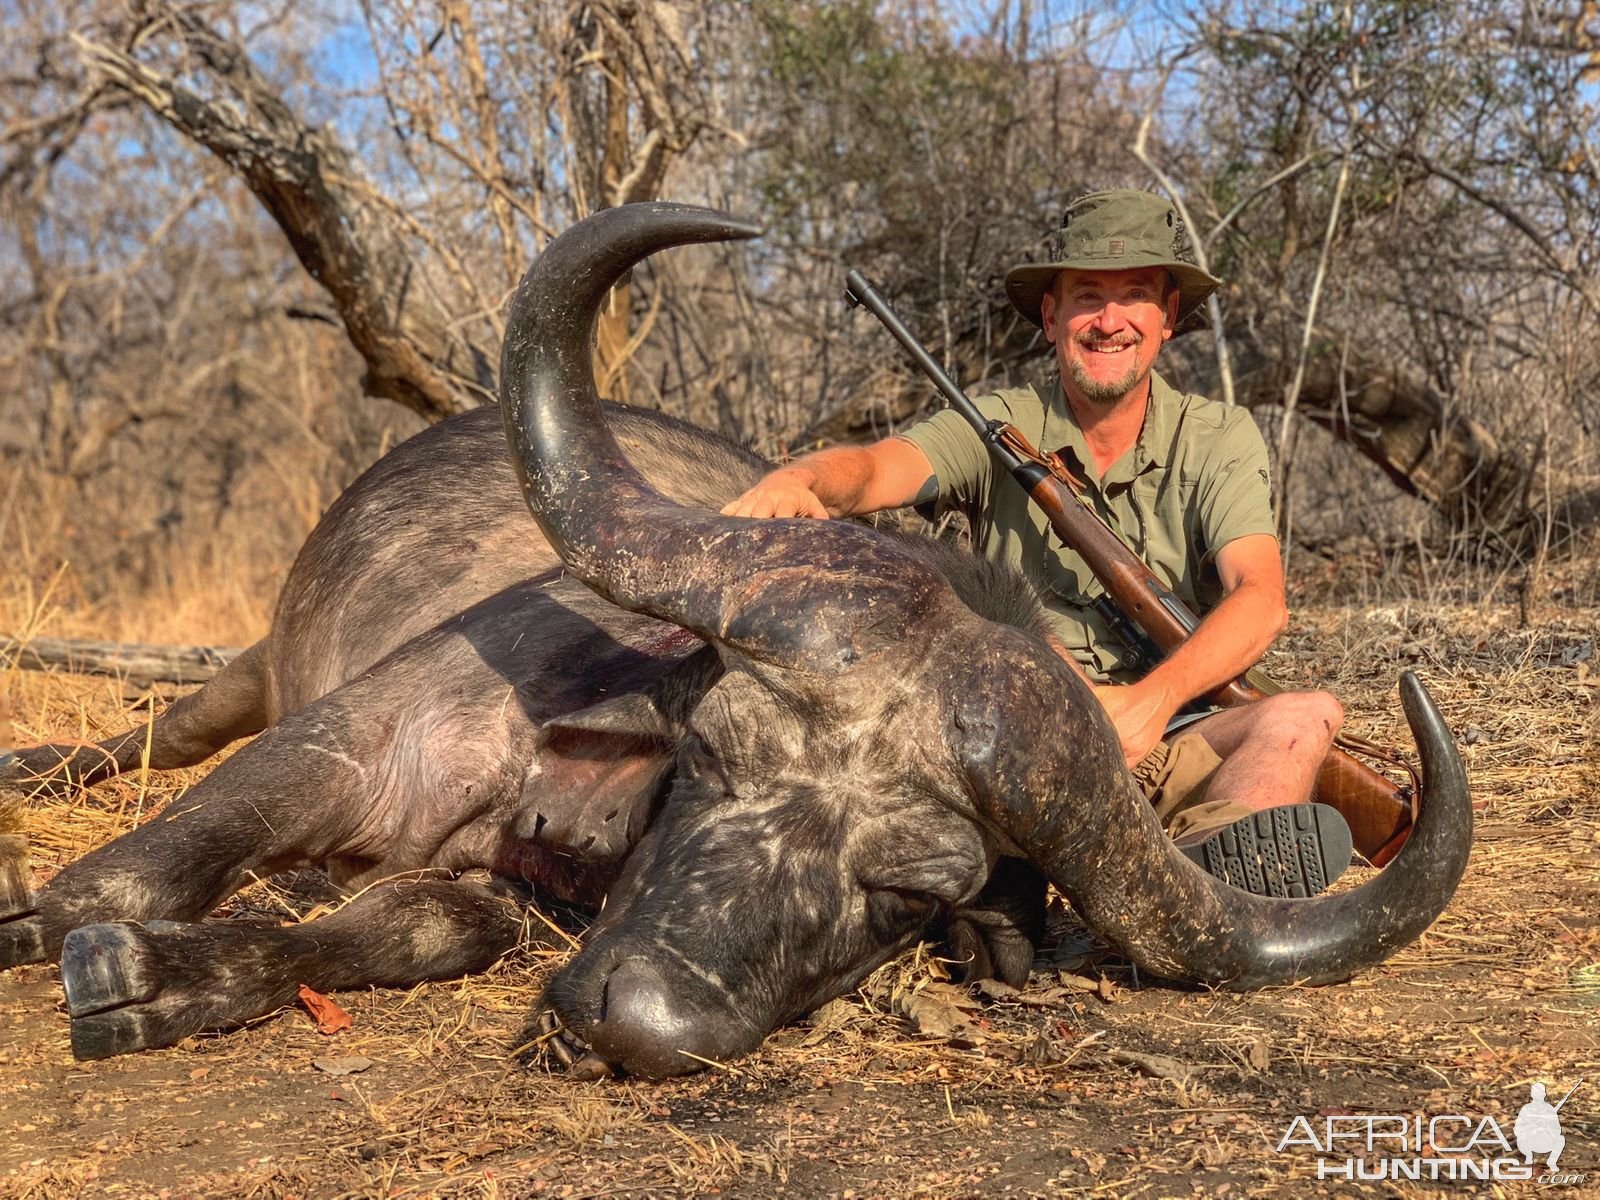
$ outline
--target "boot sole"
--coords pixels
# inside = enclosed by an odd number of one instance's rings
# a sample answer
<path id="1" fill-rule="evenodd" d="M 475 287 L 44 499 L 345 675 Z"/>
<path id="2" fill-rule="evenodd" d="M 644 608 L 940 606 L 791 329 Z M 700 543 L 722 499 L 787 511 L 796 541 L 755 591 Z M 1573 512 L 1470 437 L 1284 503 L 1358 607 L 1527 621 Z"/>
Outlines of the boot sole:
<path id="1" fill-rule="evenodd" d="M 1212 875 L 1254 895 L 1276 898 L 1309 898 L 1325 892 L 1350 864 L 1353 847 L 1350 830 L 1341 815 L 1329 805 L 1308 803 L 1282 806 L 1251 814 L 1218 831 L 1202 843 L 1179 848 L 1183 854 Z"/>

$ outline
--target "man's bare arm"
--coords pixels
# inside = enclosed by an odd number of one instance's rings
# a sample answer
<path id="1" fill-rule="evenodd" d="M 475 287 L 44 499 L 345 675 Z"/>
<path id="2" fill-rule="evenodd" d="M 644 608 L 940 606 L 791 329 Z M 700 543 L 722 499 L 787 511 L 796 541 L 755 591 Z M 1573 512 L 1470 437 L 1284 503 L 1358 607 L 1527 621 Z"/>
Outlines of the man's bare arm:
<path id="1" fill-rule="evenodd" d="M 721 511 L 726 515 L 749 517 L 845 517 L 899 507 L 918 501 L 935 475 L 927 456 L 915 444 L 900 438 L 890 438 L 865 447 L 841 447 L 809 453 L 767 474 L 752 488 Z"/>
<path id="2" fill-rule="evenodd" d="M 1132 762 L 1144 756 L 1162 736 L 1167 723 L 1185 704 L 1237 676 L 1255 664 L 1288 622 L 1282 568 L 1277 539 L 1268 533 L 1239 538 L 1221 548 L 1216 563 L 1226 595 L 1182 644 L 1140 681 L 1126 687 L 1096 691 L 1122 736 L 1125 753 Z"/>

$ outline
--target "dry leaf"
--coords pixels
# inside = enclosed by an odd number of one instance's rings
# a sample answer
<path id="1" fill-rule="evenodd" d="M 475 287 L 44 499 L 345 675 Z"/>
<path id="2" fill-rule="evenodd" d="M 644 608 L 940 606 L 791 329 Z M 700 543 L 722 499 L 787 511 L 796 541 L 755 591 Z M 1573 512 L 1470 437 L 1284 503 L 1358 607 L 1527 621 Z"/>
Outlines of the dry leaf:
<path id="1" fill-rule="evenodd" d="M 1266 1071 L 1270 1064 L 1270 1052 L 1266 1039 L 1257 1039 L 1251 1044 L 1248 1054 L 1248 1060 L 1251 1067 L 1257 1071 Z"/>
<path id="2" fill-rule="evenodd" d="M 998 980 L 988 979 L 976 984 L 978 994 L 992 1001 L 1002 1001 L 1032 1008 L 1054 1008 L 1066 1004 L 1072 992 L 1066 987 L 1051 987 L 1039 989 L 1019 990 Z"/>
<path id="3" fill-rule="evenodd" d="M 375 1065 L 372 1059 L 362 1056 L 352 1057 L 327 1057 L 314 1059 L 312 1065 L 317 1070 L 331 1075 L 342 1076 L 362 1072 Z"/>
<path id="4" fill-rule="evenodd" d="M 975 1047 L 986 1040 L 985 1032 L 944 995 L 925 989 L 902 999 L 901 1010 L 922 1035 L 941 1039 L 961 1047 Z"/>
<path id="5" fill-rule="evenodd" d="M 1018 989 L 998 979 L 989 978 L 979 981 L 976 985 L 976 991 L 985 998 L 991 1000 L 998 1000 L 1017 1001 L 1021 997 Z"/>
<path id="6" fill-rule="evenodd" d="M 811 1047 L 833 1038 L 859 1015 L 855 1006 L 842 999 L 836 998 L 813 1012 L 810 1018 L 811 1030 L 801 1042 L 802 1047 Z"/>
<path id="7" fill-rule="evenodd" d="M 918 989 L 919 993 L 927 996 L 936 997 L 941 1001 L 961 1010 L 972 1012 L 980 1011 L 983 1006 L 981 1000 L 965 986 L 935 981 L 927 983 Z"/>
<path id="8" fill-rule="evenodd" d="M 298 998 L 312 1017 L 319 1032 L 325 1035 L 331 1035 L 353 1027 L 353 1020 L 350 1015 L 331 999 L 302 984 L 298 991 Z"/>
<path id="9" fill-rule="evenodd" d="M 1152 1077 L 1169 1080 L 1182 1084 L 1198 1073 L 1201 1068 L 1166 1056 L 1119 1049 L 1109 1049 L 1106 1054 L 1113 1061 L 1132 1066 Z"/>

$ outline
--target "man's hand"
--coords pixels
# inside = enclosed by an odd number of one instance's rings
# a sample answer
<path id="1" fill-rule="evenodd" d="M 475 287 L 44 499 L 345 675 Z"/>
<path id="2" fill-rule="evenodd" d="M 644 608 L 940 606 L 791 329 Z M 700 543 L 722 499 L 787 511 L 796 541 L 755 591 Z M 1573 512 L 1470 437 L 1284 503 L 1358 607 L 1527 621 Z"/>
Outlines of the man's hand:
<path id="1" fill-rule="evenodd" d="M 1144 758 L 1164 735 L 1166 726 L 1182 703 L 1158 686 L 1148 686 L 1146 681 L 1124 686 L 1109 685 L 1093 687 L 1095 697 L 1105 709 L 1118 733 L 1127 764 L 1131 768 Z"/>
<path id="2" fill-rule="evenodd" d="M 1119 737 L 1127 764 L 1131 768 L 1146 756 L 1164 734 L 1166 723 L 1183 701 L 1169 702 L 1169 698 L 1159 688 L 1140 683 L 1126 686 L 1094 684 L 1072 654 L 1056 636 L 1048 632 L 1045 639 L 1051 648 L 1089 688 L 1111 719 Z"/>
<path id="3" fill-rule="evenodd" d="M 765 476 L 753 487 L 721 510 L 722 515 L 758 518 L 777 518 L 800 517 L 827 518 L 831 515 L 826 507 L 813 491 L 814 478 L 809 471 L 789 467 L 776 469 Z"/>

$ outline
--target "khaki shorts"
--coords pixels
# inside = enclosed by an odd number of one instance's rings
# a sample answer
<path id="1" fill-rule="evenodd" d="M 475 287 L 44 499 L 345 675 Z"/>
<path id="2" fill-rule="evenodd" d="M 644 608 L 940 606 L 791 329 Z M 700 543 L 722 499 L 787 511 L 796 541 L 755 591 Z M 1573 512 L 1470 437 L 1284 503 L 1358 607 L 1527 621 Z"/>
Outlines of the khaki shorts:
<path id="1" fill-rule="evenodd" d="M 1192 732 L 1181 734 L 1169 742 L 1162 741 L 1132 769 L 1135 778 L 1154 807 L 1159 820 L 1175 842 L 1195 842 L 1251 813 L 1249 806 L 1227 800 L 1205 800 L 1206 790 L 1222 760 L 1201 735 Z"/>

